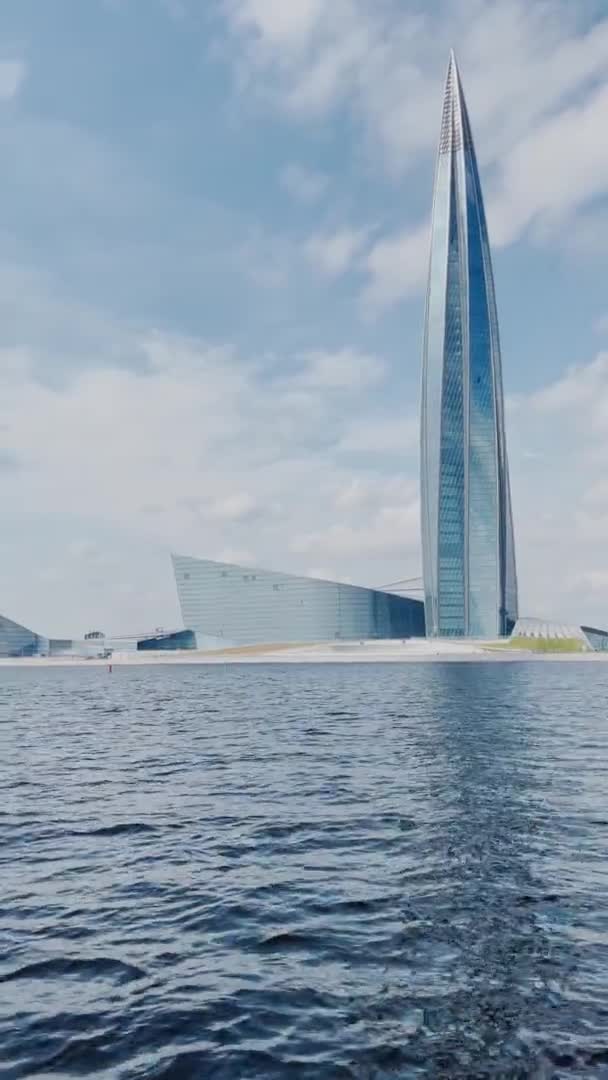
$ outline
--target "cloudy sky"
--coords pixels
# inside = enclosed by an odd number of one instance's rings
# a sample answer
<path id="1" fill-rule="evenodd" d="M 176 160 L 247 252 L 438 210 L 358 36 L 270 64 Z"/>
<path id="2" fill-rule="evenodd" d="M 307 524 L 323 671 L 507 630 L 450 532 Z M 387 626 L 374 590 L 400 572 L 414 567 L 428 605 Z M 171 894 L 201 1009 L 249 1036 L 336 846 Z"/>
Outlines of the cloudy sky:
<path id="1" fill-rule="evenodd" d="M 420 574 L 417 419 L 430 198 L 443 83 L 450 45 L 456 47 L 482 169 L 497 278 L 522 612 L 608 625 L 608 16 L 605 0 L 207 0 L 3 0 L 0 9 L 0 467 L 1 507 L 0 611 L 45 633 L 124 632 L 180 623 L 168 556 L 170 550 L 377 585 Z"/>

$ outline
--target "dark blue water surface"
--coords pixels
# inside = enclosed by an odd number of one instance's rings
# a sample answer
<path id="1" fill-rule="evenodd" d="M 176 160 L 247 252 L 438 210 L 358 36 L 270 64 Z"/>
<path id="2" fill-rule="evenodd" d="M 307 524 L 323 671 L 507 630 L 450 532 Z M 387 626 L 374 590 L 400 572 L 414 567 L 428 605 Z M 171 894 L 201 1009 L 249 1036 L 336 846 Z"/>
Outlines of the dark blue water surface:
<path id="1" fill-rule="evenodd" d="M 91 1076 L 106 1078 L 356 1080 L 404 1077 L 608 1077 L 608 663 L 541 663 L 175 667 L 0 670 L 0 1074 L 1 1078 Z"/>

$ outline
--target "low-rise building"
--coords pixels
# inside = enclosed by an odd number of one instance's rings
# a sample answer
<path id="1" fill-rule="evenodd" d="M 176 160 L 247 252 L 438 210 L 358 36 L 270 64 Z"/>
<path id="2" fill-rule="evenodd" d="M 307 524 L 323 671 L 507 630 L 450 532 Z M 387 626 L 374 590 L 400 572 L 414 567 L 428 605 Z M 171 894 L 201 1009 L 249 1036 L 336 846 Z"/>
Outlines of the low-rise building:
<path id="1" fill-rule="evenodd" d="M 343 583 L 173 554 L 172 561 L 184 625 L 196 633 L 198 647 L 212 649 L 261 644 L 306 643 L 340 640 L 347 641 L 366 639 L 400 639 L 425 636 L 424 605 L 420 600 L 397 594 Z"/>

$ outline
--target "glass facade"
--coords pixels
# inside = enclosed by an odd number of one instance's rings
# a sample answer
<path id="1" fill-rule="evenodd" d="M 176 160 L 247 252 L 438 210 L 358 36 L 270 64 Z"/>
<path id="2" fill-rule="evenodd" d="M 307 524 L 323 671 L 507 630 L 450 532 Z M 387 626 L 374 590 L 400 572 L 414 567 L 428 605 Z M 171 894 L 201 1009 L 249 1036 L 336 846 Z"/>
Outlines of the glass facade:
<path id="1" fill-rule="evenodd" d="M 421 421 L 421 483 L 423 567 L 427 634 L 436 636 L 489 638 L 508 634 L 517 618 L 517 583 L 505 432 L 500 347 L 492 267 L 483 200 L 468 115 L 455 58 L 451 55 L 446 85 L 434 190 L 431 248 L 424 341 Z"/>
<path id="2" fill-rule="evenodd" d="M 164 633 L 160 633 L 146 638 L 142 638 L 137 641 L 137 651 L 161 651 L 190 650 L 196 648 L 196 641 L 194 633 L 191 630 L 187 629 Z"/>
<path id="3" fill-rule="evenodd" d="M 608 652 L 608 631 L 601 630 L 585 626 L 581 628 L 593 651 Z"/>
<path id="4" fill-rule="evenodd" d="M 44 650 L 45 641 L 37 634 L 5 617 L 0 615 L 0 657 L 24 657 L 37 655 Z"/>
<path id="5" fill-rule="evenodd" d="M 334 640 L 387 639 L 425 636 L 424 605 L 418 600 L 357 586 L 175 555 L 172 560 L 184 625 L 195 632 L 199 648 L 218 648 L 243 645 L 323 642 Z"/>

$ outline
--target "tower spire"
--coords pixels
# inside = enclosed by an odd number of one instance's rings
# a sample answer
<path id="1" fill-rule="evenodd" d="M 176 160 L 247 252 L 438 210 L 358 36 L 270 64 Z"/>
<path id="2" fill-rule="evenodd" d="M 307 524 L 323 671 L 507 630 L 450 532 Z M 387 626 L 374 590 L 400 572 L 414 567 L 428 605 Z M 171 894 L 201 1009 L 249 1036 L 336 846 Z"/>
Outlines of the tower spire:
<path id="1" fill-rule="evenodd" d="M 455 52 L 453 47 L 450 51 L 449 61 L 445 84 L 439 147 L 440 154 L 446 153 L 459 147 L 462 143 L 462 135 L 460 77 Z"/>

